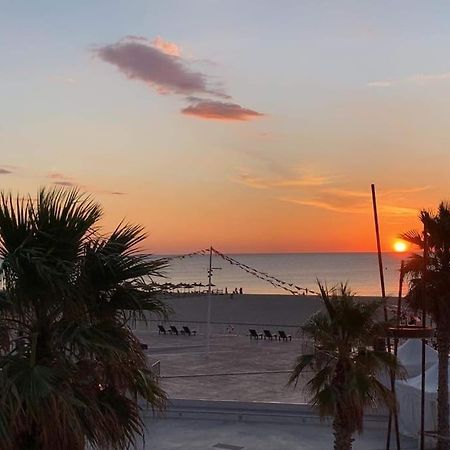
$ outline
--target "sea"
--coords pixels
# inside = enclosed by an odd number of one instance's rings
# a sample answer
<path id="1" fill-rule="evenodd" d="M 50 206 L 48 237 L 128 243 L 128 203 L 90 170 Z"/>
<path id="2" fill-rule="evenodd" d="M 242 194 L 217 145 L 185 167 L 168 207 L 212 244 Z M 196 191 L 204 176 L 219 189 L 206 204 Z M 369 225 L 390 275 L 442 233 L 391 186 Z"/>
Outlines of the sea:
<path id="1" fill-rule="evenodd" d="M 317 280 L 326 285 L 330 288 L 340 283 L 346 283 L 355 294 L 366 296 L 379 296 L 381 292 L 377 253 L 292 253 L 274 254 L 231 254 L 227 255 L 236 261 L 260 272 L 266 273 L 278 279 L 310 290 L 317 291 Z M 258 294 L 290 294 L 288 292 L 243 270 L 241 265 L 233 264 L 217 255 L 212 256 L 212 281 L 214 290 L 231 292 L 236 289 L 242 288 L 243 293 Z M 154 280 L 160 283 L 169 282 L 176 284 L 183 283 L 207 285 L 208 281 L 209 255 L 195 255 L 182 258 L 169 256 L 169 267 L 164 271 L 165 279 Z M 382 256 L 386 293 L 389 297 L 398 295 L 400 261 L 408 257 L 407 253 L 384 253 Z"/>

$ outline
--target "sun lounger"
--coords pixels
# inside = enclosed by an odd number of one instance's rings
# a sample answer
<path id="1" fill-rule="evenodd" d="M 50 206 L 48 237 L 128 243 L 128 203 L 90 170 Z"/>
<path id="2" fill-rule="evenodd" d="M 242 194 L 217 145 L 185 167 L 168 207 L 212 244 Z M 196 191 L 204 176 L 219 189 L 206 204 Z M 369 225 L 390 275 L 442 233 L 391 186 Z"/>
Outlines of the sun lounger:
<path id="1" fill-rule="evenodd" d="M 279 336 L 279 340 L 288 341 L 288 340 L 290 341 L 292 340 L 292 336 L 290 335 L 286 335 L 285 331 L 281 330 L 278 331 Z"/>
<path id="2" fill-rule="evenodd" d="M 167 333 L 167 331 L 163 325 L 158 325 L 158 334 L 162 334 L 166 335 Z"/>
<path id="3" fill-rule="evenodd" d="M 191 335 L 195 336 L 196 334 L 196 330 L 189 330 L 191 329 L 187 326 L 183 326 L 184 333 L 188 336 L 192 336 Z"/>
<path id="4" fill-rule="evenodd" d="M 275 340 L 273 339 L 277 340 L 278 338 L 278 336 L 274 334 L 272 334 L 270 330 L 265 330 L 267 329 L 263 330 L 264 335 L 264 339 Z"/>
<path id="5" fill-rule="evenodd" d="M 249 335 L 250 339 L 257 339 L 255 340 L 261 339 L 263 338 L 262 334 L 258 333 L 257 333 L 255 329 L 249 329 Z"/>
<path id="6" fill-rule="evenodd" d="M 177 335 L 177 336 L 179 335 L 179 331 L 178 330 L 176 327 L 177 326 L 171 325 L 170 328 L 170 333 L 173 334 Z M 184 335 L 184 332 L 183 333 Z"/>

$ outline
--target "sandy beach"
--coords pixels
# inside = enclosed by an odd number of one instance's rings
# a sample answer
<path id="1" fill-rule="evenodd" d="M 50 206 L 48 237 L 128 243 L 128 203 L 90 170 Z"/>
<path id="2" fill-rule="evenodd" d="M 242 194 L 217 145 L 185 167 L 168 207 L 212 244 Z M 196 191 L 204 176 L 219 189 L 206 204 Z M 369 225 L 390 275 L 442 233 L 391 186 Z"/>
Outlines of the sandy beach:
<path id="1" fill-rule="evenodd" d="M 275 332 L 279 329 L 287 331 L 291 334 L 296 334 L 301 326 L 316 312 L 323 308 L 320 298 L 315 295 L 302 296 L 267 294 L 236 294 L 232 295 L 211 295 L 211 327 L 212 333 L 246 335 L 250 327 L 258 330 L 269 329 Z M 157 330 L 157 325 L 162 323 L 166 326 L 174 325 L 179 327 L 186 325 L 194 329 L 200 334 L 205 334 L 208 302 L 206 295 L 189 295 L 187 296 L 175 296 L 164 298 L 165 303 L 173 309 L 173 313 L 167 321 L 162 321 L 154 317 L 149 317 L 147 325 L 144 321 L 138 321 L 135 325 L 136 329 L 153 331 Z M 380 300 L 378 297 L 362 297 L 355 297 L 361 301 L 368 302 Z M 391 308 L 395 305 L 396 299 L 391 298 L 387 300 Z"/>

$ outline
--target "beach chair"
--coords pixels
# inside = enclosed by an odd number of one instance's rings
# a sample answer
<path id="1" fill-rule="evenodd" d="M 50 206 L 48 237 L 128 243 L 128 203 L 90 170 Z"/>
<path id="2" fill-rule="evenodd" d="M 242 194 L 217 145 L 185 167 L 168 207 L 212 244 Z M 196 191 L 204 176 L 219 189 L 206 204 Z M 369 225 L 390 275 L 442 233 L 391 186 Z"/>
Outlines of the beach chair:
<path id="1" fill-rule="evenodd" d="M 184 333 L 188 336 L 192 336 L 191 335 L 195 336 L 196 334 L 196 330 L 189 330 L 191 329 L 187 326 L 183 326 Z"/>
<path id="2" fill-rule="evenodd" d="M 267 329 L 263 330 L 264 335 L 264 339 L 275 340 L 273 339 L 277 340 L 279 338 L 276 335 L 272 334 L 270 330 L 265 330 Z"/>
<path id="3" fill-rule="evenodd" d="M 163 325 L 158 325 L 158 334 L 162 334 L 166 335 L 167 333 L 167 331 Z"/>
<path id="4" fill-rule="evenodd" d="M 262 334 L 258 334 L 255 329 L 249 329 L 249 335 L 250 339 L 254 339 L 259 340 L 257 339 L 262 339 Z"/>
<path id="5" fill-rule="evenodd" d="M 292 340 L 292 336 L 290 335 L 286 335 L 285 331 L 281 330 L 278 331 L 279 336 L 279 340 L 288 341 L 288 340 L 290 341 Z"/>
<path id="6" fill-rule="evenodd" d="M 176 326 L 172 325 L 170 327 L 170 333 L 173 334 L 177 335 L 178 337 L 179 333 L 179 332 Z M 184 332 L 181 333 L 184 334 Z"/>

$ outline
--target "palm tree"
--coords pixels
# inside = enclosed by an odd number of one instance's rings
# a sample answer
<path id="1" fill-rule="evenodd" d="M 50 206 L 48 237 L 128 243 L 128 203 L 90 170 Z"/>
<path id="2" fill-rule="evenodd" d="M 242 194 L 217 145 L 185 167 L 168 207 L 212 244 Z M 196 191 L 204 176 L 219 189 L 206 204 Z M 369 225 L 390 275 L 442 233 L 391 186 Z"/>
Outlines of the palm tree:
<path id="1" fill-rule="evenodd" d="M 428 252 L 425 276 L 424 275 L 425 262 L 421 254 L 413 254 L 405 265 L 405 271 L 409 276 L 409 291 L 406 298 L 413 309 L 421 311 L 424 307 L 426 312 L 430 314 L 436 326 L 436 332 L 439 362 L 438 379 L 438 399 L 437 403 L 438 413 L 438 450 L 446 450 L 450 449 L 448 372 L 450 344 L 450 204 L 441 203 L 436 213 L 422 210 L 419 217 L 427 233 L 427 244 Z M 416 231 L 411 231 L 400 235 L 404 240 L 417 246 L 423 250 L 425 245 L 424 235 Z"/>
<path id="2" fill-rule="evenodd" d="M 333 416 L 334 450 L 347 450 L 352 449 L 353 433 L 362 431 L 364 409 L 369 405 L 375 405 L 380 402 L 391 409 L 395 408 L 395 400 L 390 390 L 386 388 L 378 378 L 385 371 L 387 375 L 390 370 L 401 371 L 395 356 L 382 350 L 377 350 L 374 344 L 386 334 L 386 323 L 378 320 L 379 302 L 360 303 L 355 300 L 354 296 L 344 284 L 330 290 L 319 283 L 320 295 L 325 307 L 325 311 L 314 314 L 302 328 L 304 335 L 314 340 L 314 352 L 302 355 L 298 358 L 289 379 L 289 384 L 297 384 L 302 375 L 311 376 L 306 382 L 305 389 L 310 396 L 309 402 L 317 408 L 321 417 Z"/>
<path id="3" fill-rule="evenodd" d="M 140 283 L 158 274 L 166 262 L 150 260 L 136 248 L 145 237 L 140 226 L 121 224 L 108 236 L 100 236 L 99 221 L 103 215 L 100 206 L 78 190 L 40 189 L 36 198 L 15 198 L 5 193 L 0 193 L 0 275 L 2 283 L 0 293 L 0 446 L 3 450 L 21 449 L 57 449 L 80 450 L 86 447 L 122 449 L 134 445 L 137 435 L 144 430 L 137 398 L 145 399 L 153 408 L 164 408 L 165 395 L 148 365 L 139 343 L 126 324 L 131 314 L 142 315 L 146 311 L 165 316 L 166 308 L 151 291 L 140 288 Z"/>

